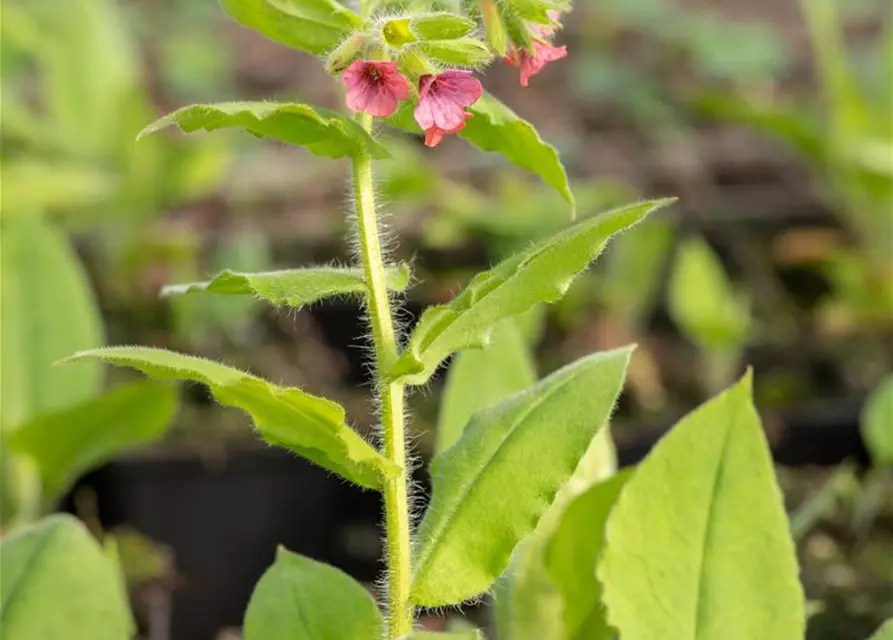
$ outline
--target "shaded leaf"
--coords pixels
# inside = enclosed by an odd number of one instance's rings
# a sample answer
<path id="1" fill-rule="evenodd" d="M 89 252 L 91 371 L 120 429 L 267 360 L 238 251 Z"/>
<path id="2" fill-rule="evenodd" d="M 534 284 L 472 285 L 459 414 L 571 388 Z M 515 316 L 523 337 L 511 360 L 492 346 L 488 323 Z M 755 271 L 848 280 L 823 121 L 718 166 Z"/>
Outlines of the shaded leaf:
<path id="1" fill-rule="evenodd" d="M 391 157 L 385 147 L 376 141 L 356 122 L 347 116 L 331 110 L 294 103 L 250 102 L 244 101 L 186 106 L 153 122 L 140 132 L 139 137 L 150 135 L 172 125 L 178 125 L 184 132 L 189 133 L 202 129 L 209 131 L 231 127 L 239 128 L 261 138 L 270 138 L 294 145 L 305 147 L 316 155 L 334 158 L 351 157 L 363 151 L 378 159 Z"/>
<path id="2" fill-rule="evenodd" d="M 489 345 L 481 349 L 467 350 L 458 354 L 450 367 L 441 403 L 437 427 L 437 441 L 435 452 L 445 451 L 458 440 L 472 415 L 512 394 L 533 385 L 537 379 L 534 362 L 516 318 L 509 318 L 495 326 Z"/>
<path id="3" fill-rule="evenodd" d="M 550 375 L 539 384 L 476 414 L 455 446 L 435 458 L 431 465 L 433 498 L 418 531 L 411 598 L 418 605 L 432 606 L 456 604 L 486 591 L 506 567 L 516 544 L 533 530 L 564 483 L 571 477 L 598 431 L 604 427 L 620 391 L 631 351 L 629 347 L 584 358 Z M 560 437 L 556 437 L 555 426 L 560 425 Z"/>
<path id="4" fill-rule="evenodd" d="M 721 349 L 742 344 L 747 338 L 751 323 L 748 306 L 745 300 L 734 287 L 718 258 L 704 240 L 699 238 L 688 238 L 680 244 L 670 280 L 668 305 L 671 316 L 679 328 L 693 341 L 706 349 Z"/>
<path id="5" fill-rule="evenodd" d="M 220 404 L 241 409 L 250 415 L 262 437 L 270 444 L 284 447 L 362 486 L 379 489 L 384 477 L 394 477 L 399 471 L 394 464 L 382 456 L 345 423 L 345 410 L 337 403 L 311 395 L 298 388 L 278 386 L 252 375 L 213 361 L 154 348 L 122 346 L 98 349 L 77 353 L 68 360 L 100 359 L 113 364 L 134 367 L 153 377 L 163 379 L 190 380 L 206 384 Z"/>
<path id="6" fill-rule="evenodd" d="M 627 206 L 583 221 L 539 243 L 530 249 L 509 258 L 490 270 L 477 275 L 461 294 L 445 305 L 439 305 L 426 309 L 412 333 L 408 345 L 388 377 L 412 385 L 424 384 L 446 357 L 459 350 L 485 346 L 488 342 L 493 326 L 504 318 L 522 313 L 540 302 L 554 302 L 563 296 L 577 274 L 587 267 L 602 251 L 612 236 L 637 223 L 654 210 L 669 204 L 673 200 L 657 200 Z"/>
<path id="7" fill-rule="evenodd" d="M 608 625 L 605 609 L 601 602 L 602 587 L 597 578 L 595 570 L 597 560 L 604 546 L 606 527 L 609 515 L 629 475 L 628 471 L 593 486 L 570 503 L 546 548 L 548 574 L 561 593 L 563 604 L 564 629 L 568 640 L 611 640 L 615 635 Z"/>
<path id="8" fill-rule="evenodd" d="M 515 165 L 538 174 L 544 182 L 552 187 L 570 204 L 574 205 L 574 198 L 571 192 L 567 175 L 555 148 L 542 140 L 532 125 L 519 117 L 505 105 L 493 96 L 485 93 L 480 100 L 468 109 L 475 115 L 466 122 L 466 127 L 458 134 L 485 151 L 498 152 Z"/>
<path id="9" fill-rule="evenodd" d="M 0 608 L 4 637 L 17 640 L 117 640 L 131 637 L 135 630 L 127 598 L 115 569 L 100 546 L 81 523 L 70 515 L 54 515 L 4 537 L 0 543 L 0 565 L 3 569 L 0 584 Z"/>
<path id="10" fill-rule="evenodd" d="M 167 430 L 175 413 L 176 399 L 174 391 L 167 385 L 150 382 L 139 382 L 116 390 L 59 412 L 41 415 L 25 423 L 9 437 L 8 445 L 14 452 L 26 454 L 36 463 L 42 477 L 45 494 L 52 498 L 63 492 L 78 475 L 129 449 L 155 440 Z"/>
<path id="11" fill-rule="evenodd" d="M 876 387 L 867 400 L 861 416 L 861 430 L 863 438 L 875 465 L 893 465 L 893 376 L 888 376 Z"/>
<path id="12" fill-rule="evenodd" d="M 220 4 L 231 17 L 243 25 L 275 41 L 295 49 L 316 55 L 322 55 L 336 46 L 362 24 L 360 17 L 333 0 L 219 0 Z"/>
<path id="13" fill-rule="evenodd" d="M 716 638 L 748 640 L 755 638 L 803 638 L 805 624 L 804 597 L 798 578 L 797 560 L 780 492 L 775 482 L 771 455 L 751 397 L 751 374 L 683 419 L 649 454 L 626 485 L 608 520 L 607 543 L 598 568 L 610 624 L 624 637 L 675 640 Z"/>
<path id="14" fill-rule="evenodd" d="M 0 341 L 2 345 L 2 382 L 0 386 L 3 430 L 8 430 L 33 417 L 46 412 L 59 410 L 90 398 L 101 390 L 103 377 L 101 367 L 91 363 L 85 363 L 66 369 L 52 367 L 55 361 L 77 350 L 98 347 L 103 341 L 101 318 L 86 276 L 74 251 L 60 231 L 39 216 L 23 213 L 4 215 L 0 220 L 0 279 Z"/>
<path id="15" fill-rule="evenodd" d="M 292 640 L 298 638 L 309 640 L 370 640 L 381 636 L 383 622 L 374 599 L 359 583 L 337 568 L 288 551 L 279 546 L 274 564 L 265 572 L 255 587 L 248 605 L 244 620 L 245 640 Z"/>
<path id="16" fill-rule="evenodd" d="M 204 292 L 221 294 L 256 295 L 276 305 L 285 305 L 295 308 L 303 307 L 322 299 L 339 295 L 365 292 L 366 286 L 362 269 L 355 269 L 328 267 L 313 267 L 258 273 L 238 273 L 226 270 L 217 275 L 209 281 L 170 285 L 163 288 L 162 295 L 169 295 Z M 388 270 L 388 285 L 391 290 L 404 291 L 410 278 L 410 267 L 404 263 Z"/>

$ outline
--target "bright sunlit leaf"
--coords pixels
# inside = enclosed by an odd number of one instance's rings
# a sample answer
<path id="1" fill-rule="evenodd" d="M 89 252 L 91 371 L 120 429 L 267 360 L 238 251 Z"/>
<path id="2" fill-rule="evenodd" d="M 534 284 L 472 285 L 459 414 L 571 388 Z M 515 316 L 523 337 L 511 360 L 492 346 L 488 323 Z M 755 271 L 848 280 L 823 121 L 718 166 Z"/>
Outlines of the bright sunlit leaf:
<path id="1" fill-rule="evenodd" d="M 608 520 L 607 541 L 598 569 L 609 621 L 622 637 L 674 640 L 781 638 L 803 638 L 805 625 L 804 596 L 798 577 L 798 564 L 781 493 L 775 480 L 771 454 L 752 400 L 750 373 L 744 379 L 681 420 L 653 449 L 625 486 Z"/>
<path id="2" fill-rule="evenodd" d="M 428 606 L 454 605 L 486 591 L 506 568 L 517 544 L 534 529 L 563 485 L 572 476 L 595 436 L 604 427 L 623 384 L 631 347 L 588 356 L 554 373 L 535 386 L 474 415 L 459 441 L 431 462 L 432 500 L 418 531 L 411 598 L 416 604 Z"/>

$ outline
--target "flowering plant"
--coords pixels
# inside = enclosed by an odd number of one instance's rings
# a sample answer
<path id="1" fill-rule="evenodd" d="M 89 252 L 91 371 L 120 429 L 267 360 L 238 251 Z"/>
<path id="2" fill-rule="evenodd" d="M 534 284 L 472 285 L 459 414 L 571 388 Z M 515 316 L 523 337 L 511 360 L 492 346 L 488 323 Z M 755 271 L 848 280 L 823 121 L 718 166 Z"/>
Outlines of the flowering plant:
<path id="1" fill-rule="evenodd" d="M 389 150 L 375 135 L 375 123 L 422 134 L 429 148 L 453 134 L 535 173 L 573 205 L 567 176 L 555 150 L 532 127 L 484 90 L 474 73 L 497 56 L 519 68 L 522 86 L 568 51 L 554 43 L 567 5 L 558 0 L 493 0 L 417 3 L 362 0 L 357 14 L 334 0 L 220 0 L 225 10 L 239 22 L 291 47 L 320 57 L 345 89 L 347 114 L 296 103 L 239 102 L 185 107 L 147 127 L 144 136 L 176 123 L 186 132 L 232 127 L 302 147 L 319 156 L 350 159 L 352 168 L 357 268 L 311 267 L 267 273 L 223 272 L 207 282 L 170 286 L 168 293 L 250 294 L 296 309 L 332 295 L 358 295 L 364 301 L 371 331 L 381 443 L 375 447 L 352 428 L 341 405 L 293 387 L 285 387 L 213 361 L 157 349 L 126 346 L 79 352 L 71 360 L 97 359 L 136 368 L 155 378 L 197 381 L 206 385 L 219 403 L 246 411 L 267 443 L 283 447 L 360 486 L 383 493 L 386 574 L 382 582 L 382 606 L 359 584 L 337 569 L 282 549 L 255 588 L 244 621 L 247 640 L 481 637 L 478 630 L 432 633 L 414 628 L 419 609 L 455 606 L 494 591 L 498 637 L 513 640 L 803 638 L 806 619 L 795 553 L 765 438 L 751 398 L 750 375 L 680 421 L 637 469 L 618 471 L 607 425 L 623 383 L 633 346 L 589 355 L 537 381 L 527 350 L 530 316 L 540 304 L 557 301 L 614 237 L 670 201 L 637 203 L 582 220 L 479 273 L 453 301 L 428 308 L 406 338 L 396 332 L 392 307 L 410 283 L 410 265 L 389 263 L 381 243 L 372 162 L 389 160 Z M 79 593 L 78 628 L 70 629 L 70 601 L 53 602 L 38 615 L 4 589 L 5 613 L 16 638 L 125 638 L 130 631 L 112 573 L 85 533 L 69 520 L 55 518 L 3 541 L 4 569 L 13 571 L 10 593 Z M 408 388 L 423 386 L 454 353 L 444 406 L 448 414 L 431 467 L 433 497 L 417 524 L 412 519 L 404 400 Z M 42 571 L 60 565 L 51 583 Z"/>

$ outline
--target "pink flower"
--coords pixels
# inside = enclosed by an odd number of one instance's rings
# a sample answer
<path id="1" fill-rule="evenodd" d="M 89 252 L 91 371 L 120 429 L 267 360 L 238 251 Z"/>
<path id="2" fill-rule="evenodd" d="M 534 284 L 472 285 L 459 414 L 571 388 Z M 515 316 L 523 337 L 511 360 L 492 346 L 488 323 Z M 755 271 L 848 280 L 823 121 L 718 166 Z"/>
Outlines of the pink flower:
<path id="1" fill-rule="evenodd" d="M 409 98 L 409 83 L 399 72 L 395 62 L 356 60 L 343 72 L 342 79 L 347 88 L 346 105 L 355 112 L 365 112 L 375 117 L 386 117 L 392 115 L 397 109 L 398 101 Z"/>
<path id="2" fill-rule="evenodd" d="M 420 100 L 414 112 L 415 120 L 426 133 L 425 142 L 426 146 L 433 147 L 440 143 L 444 135 L 456 133 L 465 127 L 465 121 L 474 115 L 465 111 L 465 107 L 472 105 L 481 97 L 483 91 L 481 83 L 469 71 L 459 70 L 450 70 L 434 76 L 424 74 L 420 79 L 419 84 Z"/>
<path id="3" fill-rule="evenodd" d="M 532 54 L 526 50 L 511 49 L 505 59 L 506 63 L 515 66 L 520 66 L 520 84 L 524 87 L 529 86 L 529 79 L 540 72 L 549 63 L 567 57 L 567 50 L 566 46 L 557 47 L 538 41 L 533 42 L 534 53 Z"/>
<path id="4" fill-rule="evenodd" d="M 567 57 L 567 46 L 555 47 L 548 41 L 560 27 L 559 21 L 560 15 L 557 11 L 549 10 L 548 15 L 554 24 L 546 25 L 535 23 L 528 23 L 528 27 L 533 38 L 533 54 L 525 49 L 519 51 L 512 46 L 505 58 L 505 62 L 511 65 L 521 67 L 520 82 L 523 87 L 528 87 L 530 77 L 537 74 L 549 63 Z"/>

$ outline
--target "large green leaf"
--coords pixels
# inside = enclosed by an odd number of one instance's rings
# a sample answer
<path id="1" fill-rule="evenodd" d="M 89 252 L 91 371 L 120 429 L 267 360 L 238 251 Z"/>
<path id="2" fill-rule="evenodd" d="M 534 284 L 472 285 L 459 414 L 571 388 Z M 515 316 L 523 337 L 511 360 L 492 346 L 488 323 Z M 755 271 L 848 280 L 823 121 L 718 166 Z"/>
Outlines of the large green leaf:
<path id="1" fill-rule="evenodd" d="M 5 431 L 41 413 L 58 410 L 85 400 L 100 391 L 103 377 L 101 368 L 90 362 L 66 369 L 52 367 L 53 362 L 77 350 L 96 347 L 103 343 L 101 319 L 85 274 L 75 253 L 63 235 L 39 216 L 24 214 L 6 214 L 0 220 L 0 279 L 0 339 L 2 350 L 0 394 L 2 398 L 2 424 Z"/>
<path id="2" fill-rule="evenodd" d="M 893 619 L 890 619 L 881 625 L 871 637 L 869 640 L 893 640 Z"/>
<path id="3" fill-rule="evenodd" d="M 150 442 L 159 437 L 167 430 L 174 415 L 176 406 L 175 392 L 169 385 L 152 382 L 138 382 L 89 400 L 72 408 L 39 416 L 25 423 L 9 437 L 8 444 L 11 450 L 28 455 L 37 465 L 43 481 L 45 494 L 51 499 L 67 488 L 77 475 L 128 449 Z"/>
<path id="4" fill-rule="evenodd" d="M 219 0 L 220 4 L 229 15 L 239 23 L 289 47 L 315 55 L 323 55 L 336 46 L 362 23 L 360 17 L 333 0 Z"/>
<path id="5" fill-rule="evenodd" d="M 747 302 L 734 287 L 717 256 L 703 239 L 693 237 L 685 240 L 680 245 L 670 281 L 668 307 L 675 323 L 691 340 L 707 349 L 723 349 L 742 344 L 748 337 L 751 322 Z"/>
<path id="6" fill-rule="evenodd" d="M 861 416 L 861 430 L 863 438 L 875 465 L 893 465 L 893 376 L 887 376 L 871 394 L 867 400 Z"/>
<path id="7" fill-rule="evenodd" d="M 370 640 L 381 637 L 383 622 L 374 599 L 363 587 L 342 571 L 334 567 L 288 551 L 279 546 L 274 564 L 267 570 L 256 585 L 248 605 L 244 622 L 245 640 L 291 640 L 299 638 L 306 640 Z"/>
<path id="8" fill-rule="evenodd" d="M 606 527 L 609 515 L 629 475 L 628 471 L 593 486 L 570 503 L 547 546 L 547 567 L 549 576 L 561 593 L 563 603 L 564 631 L 568 640 L 612 640 L 614 633 L 607 624 L 606 612 L 601 602 L 602 587 L 596 576 L 595 569 L 598 557 L 604 547 Z"/>
<path id="9" fill-rule="evenodd" d="M 534 529 L 563 485 L 572 476 L 599 429 L 604 428 L 622 386 L 631 351 L 630 347 L 586 357 L 550 375 L 539 384 L 475 415 L 459 441 L 431 463 L 433 498 L 418 531 L 411 598 L 416 604 L 430 606 L 455 604 L 482 593 L 503 572 L 517 543 Z"/>
<path id="10" fill-rule="evenodd" d="M 442 632 L 428 631 L 418 631 L 404 637 L 403 640 L 483 640 L 483 636 L 479 630 L 467 630 Z"/>
<path id="11" fill-rule="evenodd" d="M 472 415 L 512 394 L 533 385 L 537 379 L 534 363 L 529 348 L 515 317 L 501 322 L 494 328 L 489 345 L 481 349 L 467 350 L 458 354 L 449 369 L 438 420 L 436 452 L 445 451 L 458 440 Z"/>
<path id="12" fill-rule="evenodd" d="M 556 545 L 563 550 L 572 536 L 565 521 L 569 518 L 576 523 L 581 507 L 574 505 L 598 483 L 606 483 L 599 494 L 607 501 L 614 490 L 613 477 L 617 470 L 616 451 L 606 424 L 594 437 L 573 475 L 560 489 L 552 504 L 540 520 L 535 530 L 514 553 L 509 570 L 496 586 L 496 622 L 501 635 L 516 640 L 598 640 L 606 625 L 601 624 L 589 593 L 598 585 L 589 585 L 579 593 L 573 593 L 581 574 L 563 575 L 563 551 L 559 551 L 555 571 L 550 565 L 551 548 Z M 576 552 L 584 563 L 600 549 L 604 524 L 594 506 L 590 516 L 594 519 L 584 531 L 588 541 Z M 589 636 L 578 624 L 579 610 L 592 607 L 587 626 L 591 631 Z M 594 581 L 594 559 L 588 569 Z M 587 572 L 586 566 L 581 566 L 578 571 Z"/>
<path id="13" fill-rule="evenodd" d="M 563 296 L 578 273 L 585 269 L 602 251 L 611 237 L 640 221 L 651 212 L 672 202 L 668 199 L 633 204 L 583 221 L 502 262 L 490 270 L 477 275 L 460 295 L 447 304 L 427 308 L 411 335 L 408 345 L 388 377 L 412 385 L 424 384 L 443 360 L 454 352 L 468 348 L 478 348 L 487 345 L 493 326 L 506 317 L 523 313 L 539 302 L 554 302 Z"/>
<path id="14" fill-rule="evenodd" d="M 113 364 L 134 367 L 153 377 L 164 379 L 192 380 L 206 384 L 220 404 L 241 409 L 250 415 L 263 438 L 270 444 L 284 447 L 362 486 L 379 489 L 384 478 L 394 476 L 400 471 L 346 424 L 345 410 L 337 403 L 311 395 L 297 388 L 278 386 L 252 375 L 210 360 L 154 348 L 125 346 L 104 348 L 77 353 L 68 360 L 100 359 Z"/>
<path id="15" fill-rule="evenodd" d="M 359 269 L 328 267 L 314 267 L 258 273 L 238 273 L 225 270 L 208 281 L 165 286 L 163 295 L 204 292 L 222 294 L 238 294 L 256 295 L 276 305 L 286 305 L 297 309 L 325 298 L 340 295 L 365 292 L 366 288 L 363 271 Z M 388 270 L 388 287 L 396 291 L 403 291 L 408 284 L 410 277 L 409 265 L 402 264 Z"/>
<path id="16" fill-rule="evenodd" d="M 19 640 L 119 640 L 132 637 L 134 629 L 128 602 L 119 577 L 100 546 L 80 522 L 68 515 L 54 515 L 5 537 L 0 544 L 0 622 L 4 638 Z"/>
<path id="17" fill-rule="evenodd" d="M 144 128 L 139 137 L 149 135 L 172 125 L 178 125 L 186 134 L 201 129 L 209 131 L 223 128 L 236 127 L 262 138 L 270 138 L 294 145 L 305 147 L 314 154 L 334 158 L 351 157 L 363 151 L 376 159 L 390 158 L 389 152 L 356 122 L 345 115 L 330 110 L 297 103 L 243 102 L 194 105 L 184 107 L 157 120 Z"/>
<path id="18" fill-rule="evenodd" d="M 797 560 L 780 492 L 775 482 L 771 455 L 751 397 L 751 374 L 683 419 L 649 454 L 626 485 L 608 520 L 607 542 L 598 570 L 610 623 L 623 637 L 683 640 L 777 638 L 803 638 L 805 624 L 804 597 L 798 578 Z"/>
<path id="19" fill-rule="evenodd" d="M 484 94 L 479 101 L 468 109 L 475 115 L 467 121 L 466 127 L 458 134 L 485 151 L 498 152 L 515 165 L 537 174 L 569 203 L 574 205 L 574 200 L 569 184 L 567 175 L 555 148 L 543 140 L 532 125 L 519 117 L 510 109 L 496 98 L 488 94 Z"/>

